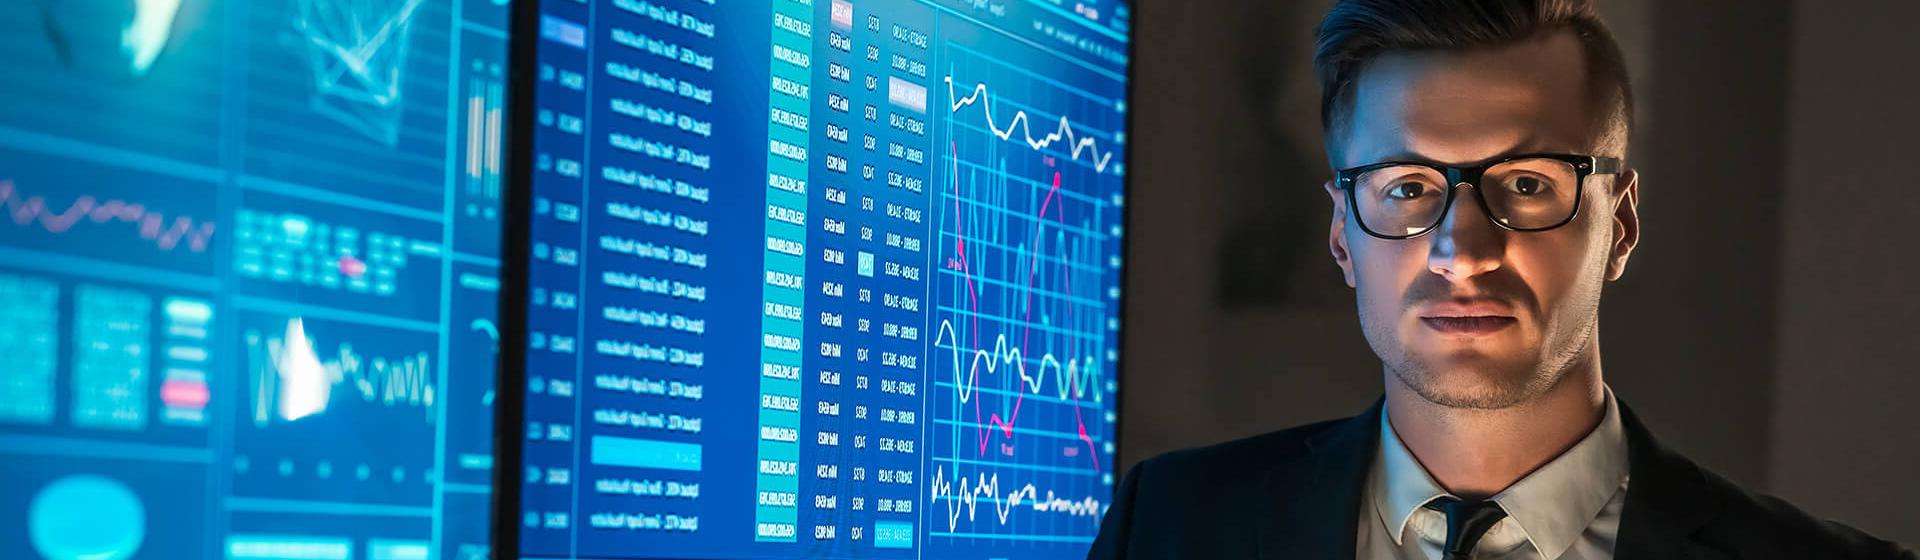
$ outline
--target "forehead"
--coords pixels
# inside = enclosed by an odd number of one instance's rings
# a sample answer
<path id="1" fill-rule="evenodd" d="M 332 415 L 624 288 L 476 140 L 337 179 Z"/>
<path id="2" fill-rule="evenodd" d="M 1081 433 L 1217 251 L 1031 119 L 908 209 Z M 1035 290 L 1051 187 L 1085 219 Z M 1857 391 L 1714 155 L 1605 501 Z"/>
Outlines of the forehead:
<path id="1" fill-rule="evenodd" d="M 1339 168 L 1407 157 L 1450 163 L 1470 163 L 1514 152 L 1579 152 L 1588 149 L 1593 135 L 1592 105 L 1588 102 L 1585 59 L 1581 45 L 1570 31 L 1561 31 L 1499 47 L 1460 51 L 1419 51 L 1386 53 L 1363 68 L 1354 88 L 1346 127 L 1331 155 Z"/>

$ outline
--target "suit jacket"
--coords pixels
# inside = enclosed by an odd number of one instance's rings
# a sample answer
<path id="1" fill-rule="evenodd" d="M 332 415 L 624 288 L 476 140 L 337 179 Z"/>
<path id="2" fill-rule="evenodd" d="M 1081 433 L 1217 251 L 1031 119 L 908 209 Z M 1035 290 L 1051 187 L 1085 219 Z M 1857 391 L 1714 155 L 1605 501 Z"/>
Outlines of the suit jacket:
<path id="1" fill-rule="evenodd" d="M 1124 476 L 1088 558 L 1093 559 L 1153 558 L 1342 559 L 1355 557 L 1357 526 L 1366 477 L 1378 445 L 1380 401 L 1357 417 L 1313 424 L 1213 446 L 1164 454 L 1138 464 Z M 1817 519 L 1776 498 L 1752 494 L 1661 446 L 1623 402 L 1621 411 L 1628 442 L 1630 476 L 1615 553 L 1615 559 L 1880 559 L 1917 560 L 1913 553 L 1840 524 Z"/>

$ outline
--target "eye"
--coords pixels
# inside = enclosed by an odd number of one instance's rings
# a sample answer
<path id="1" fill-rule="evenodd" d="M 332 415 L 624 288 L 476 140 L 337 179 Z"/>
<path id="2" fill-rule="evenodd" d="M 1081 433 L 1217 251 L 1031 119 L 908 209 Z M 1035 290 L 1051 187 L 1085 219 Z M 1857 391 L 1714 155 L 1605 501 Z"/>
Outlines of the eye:
<path id="1" fill-rule="evenodd" d="M 1398 200 L 1410 200 L 1422 197 L 1428 194 L 1429 189 L 1426 184 L 1416 181 L 1406 181 L 1395 184 L 1388 189 L 1386 193 L 1386 197 Z"/>
<path id="2" fill-rule="evenodd" d="M 1527 196 L 1539 195 L 1551 190 L 1551 185 L 1547 182 L 1537 177 L 1529 176 L 1520 176 L 1514 178 L 1509 181 L 1509 188 L 1516 194 Z"/>

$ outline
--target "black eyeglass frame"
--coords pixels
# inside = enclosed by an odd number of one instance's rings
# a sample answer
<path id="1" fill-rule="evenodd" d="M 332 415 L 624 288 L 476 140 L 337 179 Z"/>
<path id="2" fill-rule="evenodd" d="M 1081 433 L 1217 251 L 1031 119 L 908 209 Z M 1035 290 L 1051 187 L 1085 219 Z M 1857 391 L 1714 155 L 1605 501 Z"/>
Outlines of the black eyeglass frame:
<path id="1" fill-rule="evenodd" d="M 1386 161 L 1338 170 L 1336 174 L 1336 187 L 1346 192 L 1350 215 L 1365 233 L 1378 238 L 1392 240 L 1410 239 L 1426 235 L 1443 223 L 1455 200 L 1458 187 L 1464 184 L 1475 187 L 1474 197 L 1489 221 L 1506 230 L 1518 232 L 1535 232 L 1555 229 L 1573 221 L 1579 214 L 1586 179 L 1593 175 L 1615 174 L 1621 171 L 1623 161 L 1618 158 L 1580 154 L 1528 153 L 1507 156 L 1467 166 L 1450 166 L 1424 161 Z M 1556 223 L 1542 227 L 1522 228 L 1502 223 L 1497 220 L 1479 189 L 1484 173 L 1489 169 L 1504 163 L 1524 159 L 1547 159 L 1559 161 L 1573 165 L 1576 174 L 1574 205 L 1568 216 Z M 1447 178 L 1446 198 L 1436 220 L 1418 232 L 1400 235 L 1389 235 L 1380 233 L 1367 226 L 1358 209 L 1354 186 L 1359 176 L 1367 172 L 1395 166 L 1420 166 L 1436 171 Z"/>

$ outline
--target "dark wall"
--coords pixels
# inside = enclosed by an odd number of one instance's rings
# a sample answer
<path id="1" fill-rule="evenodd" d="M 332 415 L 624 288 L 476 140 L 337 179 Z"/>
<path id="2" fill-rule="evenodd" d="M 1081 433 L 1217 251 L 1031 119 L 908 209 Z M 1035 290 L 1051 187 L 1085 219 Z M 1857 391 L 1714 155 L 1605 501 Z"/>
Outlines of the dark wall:
<path id="1" fill-rule="evenodd" d="M 1779 287 L 1771 489 L 1797 504 L 1915 547 L 1920 544 L 1920 417 L 1913 400 L 1920 395 L 1920 370 L 1912 353 L 1920 347 L 1920 247 L 1912 233 L 1920 221 L 1920 176 L 1914 163 L 1920 146 L 1920 111 L 1915 105 L 1920 79 L 1912 60 L 1920 51 L 1912 26 L 1920 17 L 1920 3 L 1822 0 L 1802 3 L 1794 18 L 1788 152 Z"/>
<path id="2" fill-rule="evenodd" d="M 1765 483 L 1770 410 L 1775 301 L 1780 225 L 1780 197 L 1785 181 L 1778 163 L 1784 160 L 1787 68 L 1788 0 L 1745 0 L 1733 11 L 1721 2 L 1655 2 L 1646 22 L 1652 41 L 1638 116 L 1642 125 L 1636 132 L 1629 159 L 1642 171 L 1641 200 L 1642 238 L 1623 277 L 1604 294 L 1601 325 L 1604 377 L 1666 443 L 1734 481 L 1750 487 Z"/>
<path id="3" fill-rule="evenodd" d="M 1804 0 L 1681 2 L 1598 0 L 1628 57 L 1641 107 L 1630 162 L 1642 171 L 1643 238 L 1622 281 L 1609 285 L 1602 307 L 1604 376 L 1669 446 L 1750 488 L 1783 493 L 1812 510 L 1910 543 L 1920 540 L 1920 478 L 1914 478 L 1916 413 L 1894 414 L 1920 387 L 1892 352 L 1919 344 L 1913 256 L 1920 244 L 1898 234 L 1919 221 L 1920 188 L 1891 192 L 1881 186 L 1918 176 L 1905 170 L 1832 172 L 1862 156 L 1904 161 L 1920 148 L 1911 114 L 1889 115 L 1917 89 L 1909 64 L 1880 68 L 1888 48 L 1920 49 L 1898 26 L 1917 21 L 1865 0 L 1845 2 L 1886 29 L 1853 30 L 1857 15 L 1795 11 L 1829 3 Z M 1122 461 L 1129 464 L 1153 454 L 1355 413 L 1379 396 L 1382 374 L 1354 319 L 1353 300 L 1325 251 L 1329 204 L 1320 186 L 1329 174 L 1318 136 L 1318 90 L 1309 69 L 1313 26 L 1331 1 L 1145 1 L 1138 5 L 1132 207 Z M 1832 200 L 1833 193 L 1882 196 L 1868 213 Z"/>
<path id="4" fill-rule="evenodd" d="M 1124 367 L 1127 371 L 1122 442 L 1123 464 L 1152 454 L 1312 420 L 1353 414 L 1379 391 L 1379 375 L 1353 318 L 1351 297 L 1325 254 L 1326 199 L 1318 185 L 1325 178 L 1315 123 L 1294 119 L 1270 120 L 1275 104 L 1316 106 L 1310 77 L 1292 55 L 1310 48 L 1310 35 L 1274 33 L 1275 28 L 1307 28 L 1306 14 L 1284 2 L 1181 2 L 1165 0 L 1138 5 L 1131 171 L 1133 182 Z M 1281 315 L 1266 301 L 1293 301 Z"/>

